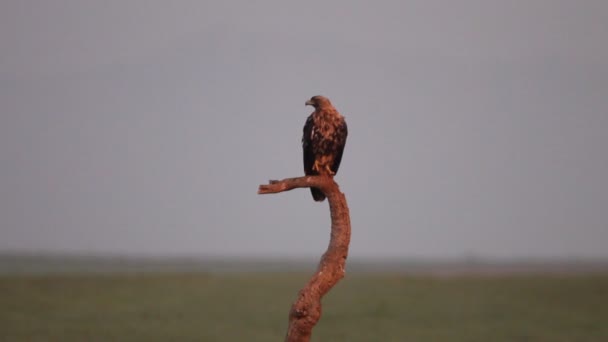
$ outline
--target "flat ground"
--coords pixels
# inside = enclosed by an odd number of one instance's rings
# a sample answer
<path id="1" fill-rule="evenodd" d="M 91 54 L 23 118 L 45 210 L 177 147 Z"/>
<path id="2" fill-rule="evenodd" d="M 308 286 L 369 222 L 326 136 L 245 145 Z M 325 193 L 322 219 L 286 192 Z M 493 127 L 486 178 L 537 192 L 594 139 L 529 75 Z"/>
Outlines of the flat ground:
<path id="1" fill-rule="evenodd" d="M 268 273 L 251 274 L 159 273 L 141 274 L 0 275 L 0 341 L 282 341 L 286 326 L 288 310 L 298 291 L 307 279 L 306 274 Z M 608 341 L 608 274 L 542 275 L 492 275 L 444 276 L 384 274 L 349 274 L 324 300 L 323 315 L 312 336 L 315 341 Z"/>

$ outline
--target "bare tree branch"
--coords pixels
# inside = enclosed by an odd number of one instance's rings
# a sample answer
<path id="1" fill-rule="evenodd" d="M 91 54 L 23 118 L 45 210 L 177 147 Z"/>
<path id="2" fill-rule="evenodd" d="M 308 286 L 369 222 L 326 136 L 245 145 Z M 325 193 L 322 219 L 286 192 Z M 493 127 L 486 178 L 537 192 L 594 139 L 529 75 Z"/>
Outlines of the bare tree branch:
<path id="1" fill-rule="evenodd" d="M 298 188 L 305 188 L 314 187 L 319 189 L 327 196 L 329 204 L 331 217 L 331 232 L 329 245 L 327 250 L 323 255 L 320 261 L 316 272 L 305 286 L 299 293 L 298 298 L 293 304 L 289 316 L 289 324 L 285 342 L 303 342 L 310 341 L 313 328 L 321 317 L 321 298 L 345 276 L 345 264 L 348 252 L 351 230 L 349 212 L 345 196 L 341 193 L 338 185 L 332 177 L 324 176 L 304 176 L 306 177 L 288 178 L 280 181 L 272 180 L 267 184 L 259 186 L 258 194 L 270 194 L 283 192 Z"/>

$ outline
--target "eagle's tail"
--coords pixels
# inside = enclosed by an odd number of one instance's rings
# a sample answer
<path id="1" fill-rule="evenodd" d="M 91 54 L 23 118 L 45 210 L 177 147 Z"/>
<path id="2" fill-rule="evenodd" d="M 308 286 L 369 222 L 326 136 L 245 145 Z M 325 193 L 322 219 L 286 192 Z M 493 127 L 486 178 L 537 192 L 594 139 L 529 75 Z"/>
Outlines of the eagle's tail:
<path id="1" fill-rule="evenodd" d="M 324 201 L 326 197 L 324 193 L 320 190 L 317 188 L 310 188 L 312 195 L 313 199 L 318 202 L 320 202 Z"/>

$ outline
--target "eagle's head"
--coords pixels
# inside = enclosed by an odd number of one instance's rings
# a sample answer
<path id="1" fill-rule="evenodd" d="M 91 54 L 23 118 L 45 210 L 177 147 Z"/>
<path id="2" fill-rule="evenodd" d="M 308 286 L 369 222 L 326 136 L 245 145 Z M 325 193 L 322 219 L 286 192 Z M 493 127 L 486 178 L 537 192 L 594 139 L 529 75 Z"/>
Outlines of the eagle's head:
<path id="1" fill-rule="evenodd" d="M 329 99 L 323 96 L 319 95 L 315 96 L 314 96 L 309 100 L 305 102 L 305 105 L 309 105 L 313 106 L 316 110 L 322 110 L 326 108 L 333 108 L 333 107 Z"/>

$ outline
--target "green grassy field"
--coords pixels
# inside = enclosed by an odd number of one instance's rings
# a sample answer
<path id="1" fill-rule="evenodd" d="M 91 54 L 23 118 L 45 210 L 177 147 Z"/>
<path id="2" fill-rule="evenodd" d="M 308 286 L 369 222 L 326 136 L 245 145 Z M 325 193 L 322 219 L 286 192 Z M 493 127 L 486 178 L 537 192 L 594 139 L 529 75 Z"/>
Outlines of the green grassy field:
<path id="1" fill-rule="evenodd" d="M 288 310 L 307 275 L 273 274 L 194 274 L 94 275 L 42 275 L 0 276 L 0 341 L 282 341 L 286 327 Z M 608 275 L 545 276 L 445 277 L 349 274 L 324 300 L 323 315 L 313 334 L 313 341 L 608 341 Z"/>

